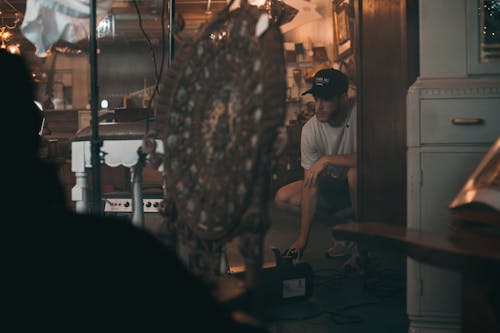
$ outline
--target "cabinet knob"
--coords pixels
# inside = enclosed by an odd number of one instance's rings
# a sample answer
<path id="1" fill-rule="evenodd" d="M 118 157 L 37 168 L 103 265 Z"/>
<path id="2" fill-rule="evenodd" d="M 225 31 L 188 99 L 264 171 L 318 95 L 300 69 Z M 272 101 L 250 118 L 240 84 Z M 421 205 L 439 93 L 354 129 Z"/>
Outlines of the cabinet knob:
<path id="1" fill-rule="evenodd" d="M 476 125 L 481 124 L 485 121 L 481 118 L 464 118 L 458 117 L 460 118 L 454 118 L 452 119 L 452 123 L 455 125 Z"/>

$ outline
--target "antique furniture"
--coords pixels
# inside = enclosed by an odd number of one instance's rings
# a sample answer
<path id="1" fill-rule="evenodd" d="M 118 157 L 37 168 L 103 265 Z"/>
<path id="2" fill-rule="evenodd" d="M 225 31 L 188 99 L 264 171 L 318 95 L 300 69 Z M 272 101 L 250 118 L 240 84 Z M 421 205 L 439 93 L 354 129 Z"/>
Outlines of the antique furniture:
<path id="1" fill-rule="evenodd" d="M 500 116 L 498 109 L 500 98 L 499 81 L 494 79 L 469 79 L 430 80 L 420 79 L 409 89 L 408 98 L 407 119 L 408 123 L 407 134 L 407 226 L 414 229 L 429 232 L 443 232 L 448 229 L 447 218 L 449 214 L 448 205 L 498 135 Z M 458 331 L 460 327 L 461 291 L 461 276 L 456 272 L 434 267 L 408 259 L 408 313 L 411 324 L 414 329 L 426 331 L 425 327 L 433 327 L 437 329 Z"/>
<path id="2" fill-rule="evenodd" d="M 226 272 L 223 264 L 225 243 L 238 236 L 240 251 L 245 263 L 245 291 L 257 291 L 259 272 L 262 267 L 262 248 L 264 237 L 269 225 L 267 210 L 271 174 L 275 160 L 273 148 L 279 127 L 284 124 L 286 91 L 282 36 L 278 27 L 266 12 L 243 1 L 238 9 L 229 10 L 231 3 L 208 23 L 194 39 L 185 40 L 177 46 L 173 64 L 163 78 L 158 99 L 156 130 L 150 137 L 162 139 L 164 150 L 163 160 L 165 189 L 164 215 L 171 246 L 177 250 L 190 269 L 201 277 L 210 285 L 217 285 Z M 154 144 L 145 139 L 145 150 L 154 158 Z"/>
<path id="3" fill-rule="evenodd" d="M 487 75 L 477 69 L 491 66 L 485 64 L 469 65 L 480 46 L 470 36 L 483 33 L 476 22 L 481 7 L 478 0 L 454 1 L 453 12 L 448 11 L 449 7 L 433 0 L 423 0 L 419 2 L 420 14 L 419 19 L 420 51 L 419 77 L 408 90 L 406 115 L 407 121 L 407 227 L 424 232 L 441 233 L 448 231 L 449 212 L 448 205 L 499 134 L 500 118 L 498 106 L 500 102 L 500 81 L 496 71 L 489 70 Z M 463 279 L 461 274 L 444 268 L 431 266 L 408 258 L 407 307 L 411 330 L 417 333 L 458 332 L 461 326 L 462 290 Z M 447 29 L 440 29 L 444 12 L 447 16 Z"/>
<path id="4" fill-rule="evenodd" d="M 461 287 L 455 290 L 460 301 L 458 311 L 461 318 L 461 327 L 458 331 L 465 333 L 473 333 L 477 332 L 492 333 L 500 331 L 500 304 L 498 300 L 500 296 L 500 287 L 497 283 L 500 279 L 500 224 L 495 228 L 488 228 L 480 227 L 473 222 L 458 218 L 450 219 L 443 220 L 450 222 L 453 227 L 448 230 L 428 231 L 412 227 L 398 226 L 377 222 L 366 222 L 338 225 L 333 228 L 333 234 L 336 239 L 343 239 L 357 242 L 366 249 L 374 248 L 380 250 L 403 253 L 414 260 L 414 265 L 425 265 L 440 272 L 446 269 L 447 274 L 452 272 L 461 278 Z M 426 302 L 422 304 L 423 310 L 431 308 L 434 300 L 437 306 L 442 306 L 441 297 L 446 296 L 447 289 L 443 290 L 433 289 L 434 294 L 432 298 L 424 288 L 422 297 L 426 297 Z M 415 278 L 409 269 L 408 283 Z M 495 217 L 496 221 L 500 221 L 500 212 L 495 212 Z M 435 327 L 432 322 L 428 322 L 429 328 Z"/>
<path id="5" fill-rule="evenodd" d="M 142 190 L 142 168 L 145 162 L 145 156 L 141 156 L 139 149 L 149 126 L 148 122 L 144 121 L 136 122 L 112 123 L 103 123 L 99 124 L 99 131 L 103 144 L 101 150 L 103 154 L 103 163 L 111 167 L 124 166 L 131 169 L 132 196 L 133 198 L 133 208 L 132 223 L 140 227 L 144 225 Z M 91 157 L 91 127 L 86 127 L 77 132 L 72 139 L 71 148 L 71 170 L 75 173 L 76 179 L 76 183 L 72 190 L 72 200 L 75 201 L 75 208 L 77 212 L 89 212 L 88 173 L 88 169 L 92 168 Z M 163 144 L 161 140 L 157 140 L 157 152 L 163 152 Z"/>

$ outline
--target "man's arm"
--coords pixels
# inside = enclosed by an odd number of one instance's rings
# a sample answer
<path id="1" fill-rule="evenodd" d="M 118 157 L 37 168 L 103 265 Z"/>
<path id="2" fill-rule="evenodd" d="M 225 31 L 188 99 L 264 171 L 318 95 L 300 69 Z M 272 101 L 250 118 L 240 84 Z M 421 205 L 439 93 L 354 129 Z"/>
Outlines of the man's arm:
<path id="1" fill-rule="evenodd" d="M 313 217 L 315 213 L 316 206 L 317 200 L 317 185 L 306 187 L 304 182 L 301 191 L 301 215 L 299 232 L 298 237 L 292 244 L 288 249 L 292 253 L 298 253 L 300 258 L 304 249 L 306 248 L 311 227 Z M 307 179 L 310 170 L 305 169 L 304 172 L 304 179 Z"/>
<path id="2" fill-rule="evenodd" d="M 323 163 L 325 168 L 328 165 L 333 165 L 346 167 L 350 168 L 353 167 L 357 167 L 357 153 L 350 153 L 352 154 L 336 155 L 329 155 L 321 157 L 317 162 Z"/>
<path id="3" fill-rule="evenodd" d="M 323 156 L 314 163 L 309 169 L 305 171 L 304 176 L 304 188 L 316 186 L 317 181 L 318 177 L 323 170 L 329 165 L 339 166 L 348 168 L 352 168 L 357 167 L 357 155 L 355 152 L 350 154 L 338 155 L 327 155 Z"/>

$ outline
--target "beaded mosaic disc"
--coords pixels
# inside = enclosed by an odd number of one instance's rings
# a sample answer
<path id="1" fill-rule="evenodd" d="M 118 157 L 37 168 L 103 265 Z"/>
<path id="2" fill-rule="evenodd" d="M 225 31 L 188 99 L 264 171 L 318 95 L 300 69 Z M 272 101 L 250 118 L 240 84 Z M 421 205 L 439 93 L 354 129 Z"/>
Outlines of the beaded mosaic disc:
<path id="1" fill-rule="evenodd" d="M 255 186 L 259 177 L 267 177 L 269 157 L 278 129 L 283 123 L 285 112 L 286 77 L 283 58 L 283 41 L 278 27 L 267 17 L 267 13 L 249 5 L 243 6 L 233 11 L 225 10 L 217 15 L 192 42 L 185 43 L 176 53 L 173 64 L 163 78 L 158 101 L 158 119 L 159 131 L 164 144 L 164 173 L 167 190 L 173 194 L 178 218 L 189 225 L 192 231 L 202 239 L 217 239 L 226 236 L 235 228 L 257 193 Z"/>

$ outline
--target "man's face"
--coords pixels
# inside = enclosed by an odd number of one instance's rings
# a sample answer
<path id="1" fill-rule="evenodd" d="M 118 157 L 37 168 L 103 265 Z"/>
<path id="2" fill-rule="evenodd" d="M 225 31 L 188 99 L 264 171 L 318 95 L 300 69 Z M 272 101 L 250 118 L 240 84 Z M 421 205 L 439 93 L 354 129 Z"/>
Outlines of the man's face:
<path id="1" fill-rule="evenodd" d="M 324 99 L 320 97 L 315 97 L 315 113 L 318 121 L 323 122 L 328 122 L 333 118 L 335 114 L 339 112 L 341 108 L 341 96 L 335 96 L 331 99 Z"/>

